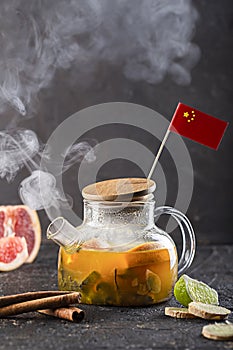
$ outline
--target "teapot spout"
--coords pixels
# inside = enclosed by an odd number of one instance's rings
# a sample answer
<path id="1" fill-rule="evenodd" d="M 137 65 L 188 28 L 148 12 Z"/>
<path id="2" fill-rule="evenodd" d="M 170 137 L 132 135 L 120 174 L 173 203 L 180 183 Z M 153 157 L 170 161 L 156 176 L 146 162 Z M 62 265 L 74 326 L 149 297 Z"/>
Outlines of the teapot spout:
<path id="1" fill-rule="evenodd" d="M 53 220 L 50 224 L 47 229 L 47 238 L 52 240 L 57 244 L 62 247 L 67 251 L 71 253 L 72 253 L 78 250 L 81 244 L 81 242 L 78 237 L 79 233 L 77 228 L 70 224 L 67 220 L 62 217 L 57 217 L 57 218 Z"/>

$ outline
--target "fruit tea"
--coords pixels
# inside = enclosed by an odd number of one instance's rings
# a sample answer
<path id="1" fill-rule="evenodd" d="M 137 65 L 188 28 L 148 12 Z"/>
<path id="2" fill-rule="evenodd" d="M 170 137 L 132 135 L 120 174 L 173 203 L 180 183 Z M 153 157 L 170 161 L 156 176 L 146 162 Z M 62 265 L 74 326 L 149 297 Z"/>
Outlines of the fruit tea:
<path id="1" fill-rule="evenodd" d="M 177 255 L 175 247 L 166 247 L 154 242 L 140 242 L 133 248 L 125 249 L 122 251 L 116 251 L 109 249 L 91 249 L 84 246 L 76 252 L 72 254 L 68 253 L 64 248 L 60 248 L 58 262 L 58 283 L 59 289 L 77 291 L 81 292 L 82 296 L 81 302 L 88 304 L 105 305 L 128 306 L 143 306 L 158 303 L 166 300 L 170 298 L 173 287 L 177 277 Z"/>

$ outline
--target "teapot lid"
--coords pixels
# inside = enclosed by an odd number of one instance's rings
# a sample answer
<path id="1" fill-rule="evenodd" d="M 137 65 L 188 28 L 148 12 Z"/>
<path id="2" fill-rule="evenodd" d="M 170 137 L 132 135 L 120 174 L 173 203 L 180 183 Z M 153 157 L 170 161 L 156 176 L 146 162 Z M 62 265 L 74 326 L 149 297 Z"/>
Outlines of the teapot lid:
<path id="1" fill-rule="evenodd" d="M 83 198 L 88 200 L 105 201 L 134 201 L 146 198 L 155 190 L 156 186 L 155 182 L 153 180 L 145 178 L 118 178 L 116 179 L 111 179 L 91 184 L 83 188 L 82 193 Z"/>

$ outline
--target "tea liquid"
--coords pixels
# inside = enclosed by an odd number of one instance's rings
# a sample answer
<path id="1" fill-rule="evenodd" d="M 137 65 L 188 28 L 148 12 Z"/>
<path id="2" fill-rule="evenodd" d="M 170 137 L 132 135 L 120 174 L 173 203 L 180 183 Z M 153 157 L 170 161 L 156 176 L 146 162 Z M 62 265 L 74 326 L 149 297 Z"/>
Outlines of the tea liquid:
<path id="1" fill-rule="evenodd" d="M 60 248 L 58 264 L 58 283 L 59 289 L 77 291 L 81 292 L 82 297 L 81 302 L 86 304 L 107 305 L 130 306 L 141 306 L 153 304 L 167 300 L 171 295 L 172 289 L 177 277 L 177 256 L 175 247 L 169 250 L 165 247 L 161 247 L 154 249 L 147 249 L 154 246 L 154 242 L 150 242 L 141 244 L 132 249 L 125 251 L 116 251 L 88 249 L 82 249 L 72 254 L 67 253 L 63 248 Z"/>

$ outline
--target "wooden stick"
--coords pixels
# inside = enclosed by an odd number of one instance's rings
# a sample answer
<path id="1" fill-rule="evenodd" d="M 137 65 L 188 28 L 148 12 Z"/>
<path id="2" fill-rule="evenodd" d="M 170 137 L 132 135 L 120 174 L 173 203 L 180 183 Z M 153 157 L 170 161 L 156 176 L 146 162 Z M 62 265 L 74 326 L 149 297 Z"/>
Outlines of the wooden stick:
<path id="1" fill-rule="evenodd" d="M 168 128 L 165 134 L 164 138 L 161 143 L 160 147 L 155 158 L 150 171 L 148 176 L 147 179 L 150 179 L 152 175 L 157 164 L 159 158 L 161 154 L 165 144 L 167 140 L 170 133 L 170 129 Z"/>
<path id="2" fill-rule="evenodd" d="M 39 299 L 47 297 L 59 295 L 69 294 L 72 292 L 66 291 L 37 291 L 35 292 L 30 292 L 12 295 L 9 295 L 0 297 L 0 307 L 2 307 L 6 306 L 31 300 Z"/>
<path id="3" fill-rule="evenodd" d="M 0 315 L 1 319 L 3 317 L 15 315 L 38 310 L 50 308 L 53 309 L 68 306 L 74 304 L 79 303 L 81 298 L 81 294 L 77 292 L 73 292 L 66 294 L 60 295 L 37 299 L 35 300 L 31 300 L 15 304 L 10 305 L 0 308 Z"/>
<path id="4" fill-rule="evenodd" d="M 75 322 L 77 323 L 82 321 L 85 315 L 84 311 L 78 308 L 73 306 L 68 306 L 70 307 L 53 309 L 38 310 L 38 312 L 42 314 L 60 318 L 63 319 Z"/>

